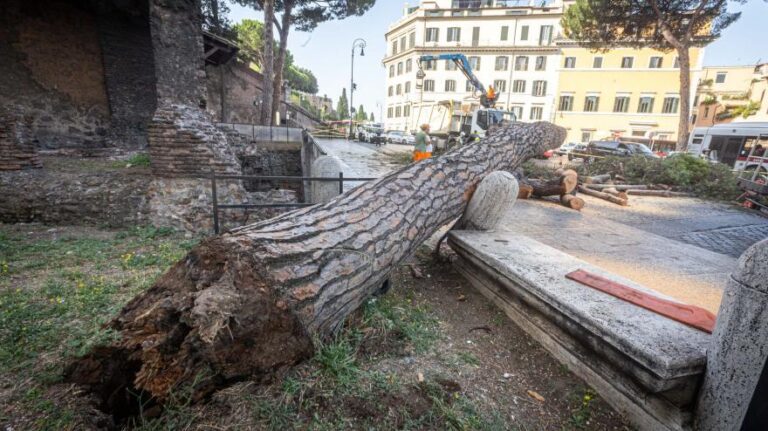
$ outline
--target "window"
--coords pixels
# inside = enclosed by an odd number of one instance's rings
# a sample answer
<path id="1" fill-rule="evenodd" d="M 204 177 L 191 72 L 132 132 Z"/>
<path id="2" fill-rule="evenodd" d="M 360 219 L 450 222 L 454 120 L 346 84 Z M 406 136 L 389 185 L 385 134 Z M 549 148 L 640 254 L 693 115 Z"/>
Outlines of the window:
<path id="1" fill-rule="evenodd" d="M 412 61 L 411 59 L 407 59 L 405 63 L 405 72 L 408 73 L 412 71 Z"/>
<path id="2" fill-rule="evenodd" d="M 535 70 L 538 71 L 542 71 L 546 69 L 546 57 L 544 56 L 537 56 L 536 59 L 535 66 Z"/>
<path id="3" fill-rule="evenodd" d="M 428 61 L 423 61 L 421 65 L 424 70 L 436 70 L 437 66 L 437 60 L 430 60 Z"/>
<path id="4" fill-rule="evenodd" d="M 639 102 L 638 109 L 638 113 L 651 113 L 653 110 L 654 98 L 649 96 L 641 96 Z"/>
<path id="5" fill-rule="evenodd" d="M 454 80 L 446 80 L 445 83 L 445 87 L 444 87 L 446 92 L 452 92 L 456 91 L 456 81 Z"/>
<path id="6" fill-rule="evenodd" d="M 406 50 L 406 38 L 404 35 L 400 40 L 400 51 L 402 52 Z"/>
<path id="7" fill-rule="evenodd" d="M 539 45 L 547 45 L 551 44 L 552 40 L 553 30 L 553 26 L 549 25 L 544 25 L 546 26 L 541 26 L 540 31 Z"/>
<path id="8" fill-rule="evenodd" d="M 603 57 L 594 57 L 593 62 L 593 68 L 598 69 L 602 68 L 603 61 Z"/>
<path id="9" fill-rule="evenodd" d="M 392 107 L 388 107 L 387 112 L 387 116 L 388 118 L 392 118 L 393 116 L 393 109 Z"/>
<path id="10" fill-rule="evenodd" d="M 592 96 L 585 96 L 584 111 L 587 112 L 595 112 L 598 110 L 599 106 L 599 96 L 592 95 Z"/>
<path id="11" fill-rule="evenodd" d="M 393 55 L 397 54 L 398 50 L 397 40 L 396 42 L 396 40 L 392 42 L 392 55 Z"/>
<path id="12" fill-rule="evenodd" d="M 621 64 L 621 68 L 632 68 L 633 66 L 633 62 L 634 58 L 632 57 L 623 57 L 622 60 Z"/>
<path id="13" fill-rule="evenodd" d="M 512 106 L 511 109 L 512 114 L 515 116 L 515 119 L 519 119 L 523 118 L 523 107 L 521 106 Z"/>
<path id="14" fill-rule="evenodd" d="M 621 113 L 624 112 L 628 112 L 630 98 L 627 96 L 616 96 L 614 104 L 613 112 Z"/>
<path id="15" fill-rule="evenodd" d="M 718 72 L 716 75 L 715 83 L 725 83 L 727 74 L 726 72 Z"/>
<path id="16" fill-rule="evenodd" d="M 424 80 L 423 87 L 423 88 L 425 92 L 433 92 L 435 87 L 435 81 L 431 79 Z"/>
<path id="17" fill-rule="evenodd" d="M 436 42 L 438 41 L 439 33 L 439 29 L 437 28 L 427 28 L 426 31 L 426 42 Z"/>
<path id="18" fill-rule="evenodd" d="M 411 48 L 415 47 L 416 36 L 415 32 L 409 34 L 409 47 Z"/>
<path id="19" fill-rule="evenodd" d="M 502 41 L 506 41 L 508 40 L 509 26 L 502 26 L 501 29 L 501 35 L 500 40 Z"/>
<path id="20" fill-rule="evenodd" d="M 565 60 L 564 64 L 564 68 L 569 69 L 575 68 L 576 60 L 576 58 L 574 57 L 566 57 Z"/>
<path id="21" fill-rule="evenodd" d="M 520 37 L 521 41 L 526 41 L 528 40 L 529 32 L 529 26 L 527 25 L 525 25 L 521 27 L 521 35 Z"/>
<path id="22" fill-rule="evenodd" d="M 404 84 L 404 93 L 410 93 L 411 89 L 411 82 L 409 81 Z"/>
<path id="23" fill-rule="evenodd" d="M 572 95 L 562 95 L 560 98 L 558 109 L 561 111 L 567 111 L 565 112 L 571 111 L 573 110 L 573 106 L 574 98 Z"/>
<path id="24" fill-rule="evenodd" d="M 397 65 L 397 75 L 401 75 L 403 72 L 403 62 L 399 62 Z"/>
<path id="25" fill-rule="evenodd" d="M 457 70 L 457 66 L 455 62 L 452 60 L 446 60 L 445 65 L 445 70 L 448 71 L 453 71 Z"/>
<path id="26" fill-rule="evenodd" d="M 461 31 L 460 27 L 449 27 L 447 30 L 447 41 L 450 42 L 459 42 L 460 40 L 460 35 Z"/>
<path id="27" fill-rule="evenodd" d="M 513 83 L 513 93 L 525 93 L 526 89 L 526 81 L 524 80 L 515 80 Z"/>
<path id="28" fill-rule="evenodd" d="M 409 117 L 410 115 L 410 105 L 407 105 L 403 107 L 403 116 L 405 117 Z"/>
<path id="29" fill-rule="evenodd" d="M 652 56 L 651 58 L 650 56 L 649 68 L 654 69 L 658 69 L 662 67 L 663 62 L 663 58 L 659 56 Z"/>
<path id="30" fill-rule="evenodd" d="M 395 75 L 395 67 L 394 65 L 390 65 L 389 70 L 389 77 L 394 77 Z"/>
<path id="31" fill-rule="evenodd" d="M 533 96 L 545 96 L 546 94 L 547 82 L 542 80 L 535 80 L 537 81 L 533 81 Z"/>
<path id="32" fill-rule="evenodd" d="M 590 142 L 592 140 L 593 132 L 591 131 L 582 131 L 581 138 L 581 142 L 584 143 Z"/>
<path id="33" fill-rule="evenodd" d="M 533 106 L 530 111 L 529 118 L 531 120 L 540 120 L 542 119 L 543 111 L 543 107 L 539 106 Z"/>
<path id="34" fill-rule="evenodd" d="M 664 98 L 663 106 L 662 109 L 662 113 L 669 114 L 674 114 L 678 112 L 679 106 L 679 97 L 669 96 Z"/>
<path id="35" fill-rule="evenodd" d="M 520 56 L 515 59 L 515 70 L 518 71 L 526 71 L 528 68 L 528 57 L 526 56 Z"/>
<path id="36" fill-rule="evenodd" d="M 397 95 L 401 95 L 402 93 L 402 86 L 401 84 L 397 84 L 396 89 L 396 93 Z"/>
<path id="37" fill-rule="evenodd" d="M 393 96 L 394 92 L 394 88 L 393 86 L 389 86 L 388 89 L 388 96 Z"/>
<path id="38" fill-rule="evenodd" d="M 501 93 L 506 91 L 506 80 L 495 80 L 493 85 L 495 89 L 497 94 Z"/>
<path id="39" fill-rule="evenodd" d="M 480 69 L 480 57 L 474 56 L 468 58 L 471 68 L 472 66 L 473 71 L 479 71 Z"/>
<path id="40" fill-rule="evenodd" d="M 674 68 L 678 68 L 680 67 L 679 58 L 680 57 L 675 57 L 673 65 Z"/>
<path id="41" fill-rule="evenodd" d="M 401 113 L 402 113 L 401 107 L 397 106 L 395 110 L 395 117 L 397 118 L 401 117 Z"/>
<path id="42" fill-rule="evenodd" d="M 509 58 L 505 56 L 497 56 L 495 60 L 495 70 L 498 71 L 504 71 L 508 70 L 508 64 Z"/>
<path id="43" fill-rule="evenodd" d="M 473 27 L 472 40 L 472 46 L 475 47 L 479 46 L 480 27 Z"/>

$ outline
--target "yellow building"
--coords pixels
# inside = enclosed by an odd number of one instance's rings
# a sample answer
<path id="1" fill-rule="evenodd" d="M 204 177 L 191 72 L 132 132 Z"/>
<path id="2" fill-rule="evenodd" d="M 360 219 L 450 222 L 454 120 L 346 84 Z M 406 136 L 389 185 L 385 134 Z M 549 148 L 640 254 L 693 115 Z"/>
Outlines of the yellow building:
<path id="1" fill-rule="evenodd" d="M 649 138 L 656 140 L 677 140 L 678 131 L 680 101 L 679 82 L 679 72 L 676 52 L 663 52 L 647 48 L 614 48 L 606 52 L 595 52 L 587 48 L 580 47 L 572 41 L 562 40 L 557 43 L 561 48 L 558 93 L 556 100 L 554 122 L 568 129 L 567 142 L 584 142 L 619 136 Z M 701 69 L 703 49 L 691 48 L 692 85 L 695 89 Z"/>
<path id="2" fill-rule="evenodd" d="M 697 95 L 692 120 L 692 127 L 707 127 L 722 123 L 745 121 L 753 121 L 764 122 L 768 120 L 768 63 L 752 66 L 709 66 L 704 68 L 698 82 Z"/>

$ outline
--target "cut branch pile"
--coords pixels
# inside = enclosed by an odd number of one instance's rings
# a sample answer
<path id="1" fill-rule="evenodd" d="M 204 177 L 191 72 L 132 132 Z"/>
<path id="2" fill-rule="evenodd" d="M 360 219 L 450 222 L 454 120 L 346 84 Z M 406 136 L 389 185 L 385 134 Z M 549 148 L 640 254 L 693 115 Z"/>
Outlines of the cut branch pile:
<path id="1" fill-rule="evenodd" d="M 532 178 L 526 178 L 521 173 L 516 175 L 520 184 L 520 191 L 518 195 L 518 199 L 528 199 L 532 197 L 545 198 L 551 196 L 558 196 L 557 202 L 571 209 L 580 210 L 584 207 L 584 200 L 574 195 L 579 183 L 577 171 L 571 170 L 557 170 L 559 177 L 552 180 L 544 180 Z"/>
<path id="2" fill-rule="evenodd" d="M 143 394 L 161 404 L 172 392 L 194 383 L 192 400 L 199 400 L 225 385 L 244 379 L 267 381 L 279 370 L 311 357 L 318 340 L 326 339 L 341 327 L 347 316 L 383 287 L 391 271 L 437 230 L 461 215 L 481 178 L 496 170 L 512 171 L 533 156 L 560 145 L 565 139 L 565 129 L 543 122 L 530 124 L 516 123 L 495 127 L 483 141 L 406 167 L 383 178 L 361 185 L 328 203 L 296 211 L 205 240 L 155 282 L 152 287 L 129 302 L 109 326 L 120 335 L 111 345 L 96 348 L 67 368 L 66 380 L 80 384 L 100 398 L 103 410 L 110 412 L 136 400 L 134 394 Z"/>

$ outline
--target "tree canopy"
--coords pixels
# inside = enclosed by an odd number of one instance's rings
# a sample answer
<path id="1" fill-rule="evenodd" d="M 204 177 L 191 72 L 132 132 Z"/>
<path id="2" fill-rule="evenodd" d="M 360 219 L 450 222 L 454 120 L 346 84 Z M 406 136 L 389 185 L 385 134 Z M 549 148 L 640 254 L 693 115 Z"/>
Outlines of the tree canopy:
<path id="1" fill-rule="evenodd" d="M 727 12 L 727 0 L 577 0 L 577 2 L 566 10 L 562 23 L 566 36 L 578 41 L 584 46 L 599 49 L 608 49 L 615 45 L 639 47 L 649 47 L 661 50 L 677 49 L 682 46 L 703 45 L 720 36 L 721 32 L 740 17 L 740 13 Z M 746 0 L 737 0 L 735 2 L 744 3 Z"/>
<path id="2" fill-rule="evenodd" d="M 254 63 L 260 70 L 263 63 L 264 24 L 259 21 L 249 19 L 245 19 L 231 27 L 237 36 L 238 45 L 240 49 L 238 56 L 240 60 L 246 63 Z M 285 78 L 292 88 L 308 93 L 314 94 L 318 92 L 318 83 L 316 78 L 310 70 L 296 65 L 292 54 L 287 50 L 284 65 Z"/>
<path id="3" fill-rule="evenodd" d="M 567 9 L 562 19 L 562 25 L 566 36 L 578 42 L 582 46 L 598 50 L 606 50 L 620 46 L 653 48 L 662 51 L 676 50 L 678 57 L 680 81 L 680 101 L 677 150 L 682 152 L 687 146 L 691 96 L 690 69 L 690 47 L 706 44 L 720 36 L 721 32 L 740 17 L 740 13 L 728 12 L 728 0 L 579 0 Z M 747 0 L 731 0 L 737 3 L 743 3 Z"/>
<path id="4" fill-rule="evenodd" d="M 338 119 L 349 119 L 349 104 L 347 96 L 346 88 L 343 88 L 342 93 L 338 101 L 336 110 Z"/>

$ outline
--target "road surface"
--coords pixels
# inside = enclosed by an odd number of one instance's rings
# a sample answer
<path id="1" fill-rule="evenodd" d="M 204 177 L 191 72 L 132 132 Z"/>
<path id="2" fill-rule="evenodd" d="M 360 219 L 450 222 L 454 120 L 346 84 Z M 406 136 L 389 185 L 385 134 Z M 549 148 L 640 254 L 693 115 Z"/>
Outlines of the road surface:
<path id="1" fill-rule="evenodd" d="M 335 156 L 341 160 L 345 177 L 354 177 L 377 178 L 401 167 L 390 160 L 385 153 L 402 152 L 409 152 L 413 150 L 411 146 L 389 144 L 379 147 L 372 144 L 340 139 L 317 139 L 318 143 L 330 155 Z M 361 183 L 355 182 L 345 182 L 345 192 Z"/>

